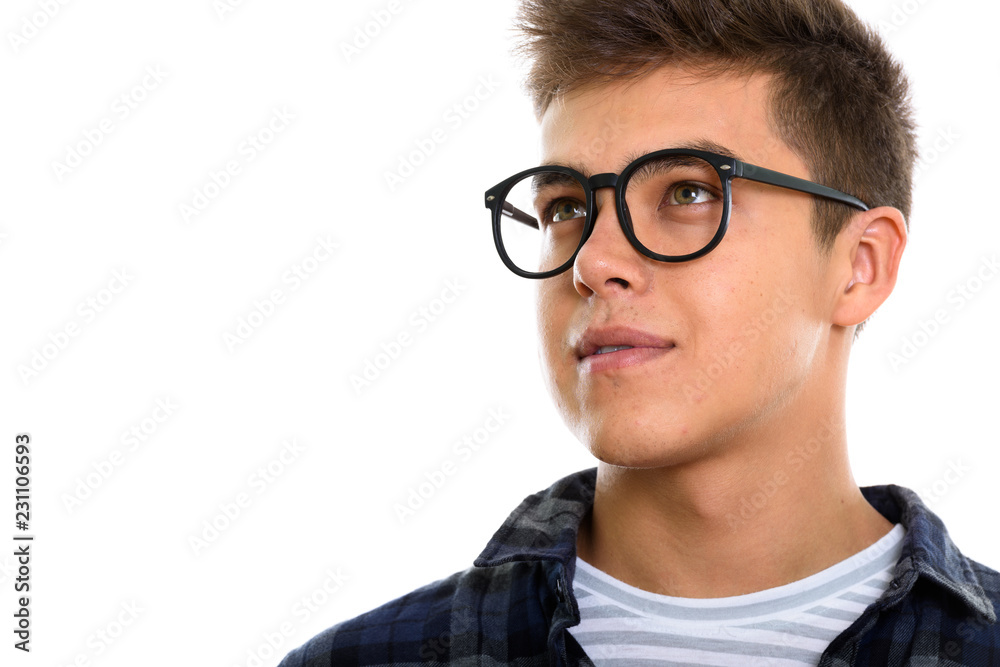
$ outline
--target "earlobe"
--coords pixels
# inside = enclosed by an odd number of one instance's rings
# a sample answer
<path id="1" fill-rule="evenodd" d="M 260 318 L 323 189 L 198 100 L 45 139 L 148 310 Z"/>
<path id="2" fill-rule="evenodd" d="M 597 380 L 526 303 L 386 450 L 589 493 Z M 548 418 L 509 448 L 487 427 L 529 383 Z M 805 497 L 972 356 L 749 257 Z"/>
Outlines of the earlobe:
<path id="1" fill-rule="evenodd" d="M 841 233 L 834 250 L 842 259 L 845 279 L 837 297 L 833 315 L 833 324 L 846 327 L 863 323 L 885 300 L 894 288 L 901 258 L 907 237 L 906 224 L 900 211 L 890 207 L 879 207 L 857 215 Z"/>

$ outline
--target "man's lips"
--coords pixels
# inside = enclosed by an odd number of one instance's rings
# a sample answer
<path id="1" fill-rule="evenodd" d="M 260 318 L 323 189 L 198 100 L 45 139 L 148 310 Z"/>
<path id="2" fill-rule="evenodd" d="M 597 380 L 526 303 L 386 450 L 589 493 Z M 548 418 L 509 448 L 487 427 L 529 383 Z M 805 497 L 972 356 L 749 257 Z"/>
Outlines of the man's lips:
<path id="1" fill-rule="evenodd" d="M 645 348 L 664 351 L 675 347 L 674 343 L 668 339 L 650 333 L 624 326 L 613 326 L 611 327 L 588 328 L 574 345 L 578 360 L 603 356 L 607 354 L 617 355 L 635 348 Z"/>

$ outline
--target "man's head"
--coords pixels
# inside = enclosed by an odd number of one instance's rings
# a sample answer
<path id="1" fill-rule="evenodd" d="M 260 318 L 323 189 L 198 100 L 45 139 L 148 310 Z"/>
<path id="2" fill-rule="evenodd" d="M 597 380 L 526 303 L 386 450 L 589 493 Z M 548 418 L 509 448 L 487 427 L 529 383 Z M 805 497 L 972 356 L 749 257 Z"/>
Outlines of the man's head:
<path id="1" fill-rule="evenodd" d="M 799 155 L 808 166 L 810 179 L 855 195 L 871 206 L 892 206 L 910 218 L 912 170 L 916 158 L 915 135 L 905 75 L 876 34 L 839 0 L 524 0 L 518 24 L 524 38 L 520 51 L 533 63 L 526 83 L 539 118 L 564 94 L 580 88 L 639 77 L 661 65 L 682 66 L 705 75 L 767 73 L 773 76 L 768 94 L 769 122 L 775 135 Z M 821 246 L 828 248 L 853 212 L 849 208 L 816 198 L 814 223 Z"/>
<path id="2" fill-rule="evenodd" d="M 752 449 L 754 439 L 775 435 L 775 424 L 821 415 L 831 399 L 841 401 L 851 334 L 891 292 L 905 239 L 914 141 L 902 74 L 878 42 L 847 9 L 835 2 L 759 1 L 725 5 L 714 0 L 526 1 L 521 12 L 526 52 L 535 62 L 529 82 L 543 130 L 543 164 L 571 165 L 584 174 L 619 173 L 634 157 L 661 149 L 715 145 L 749 163 L 830 186 L 866 201 L 873 209 L 864 212 L 802 193 L 739 179 L 733 180 L 730 228 L 721 244 L 705 256 L 683 263 L 662 263 L 635 252 L 619 225 L 610 188 L 597 189 L 595 227 L 569 272 L 539 281 L 538 309 L 544 369 L 564 419 L 600 460 L 624 466 L 659 467 L 710 457 L 739 440 Z"/>

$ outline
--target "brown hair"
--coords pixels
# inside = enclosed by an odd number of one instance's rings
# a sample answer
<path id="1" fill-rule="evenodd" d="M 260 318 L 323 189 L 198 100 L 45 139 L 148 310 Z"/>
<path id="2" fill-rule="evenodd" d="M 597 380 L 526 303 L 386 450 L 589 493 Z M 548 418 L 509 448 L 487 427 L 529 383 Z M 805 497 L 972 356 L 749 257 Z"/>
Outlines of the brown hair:
<path id="1" fill-rule="evenodd" d="M 910 217 L 912 168 L 916 159 L 915 134 L 906 76 L 876 33 L 839 0 L 522 0 L 517 25 L 522 37 L 517 52 L 532 62 L 526 85 L 539 119 L 556 97 L 585 85 L 640 76 L 663 64 L 677 64 L 710 74 L 763 72 L 774 75 L 771 97 L 771 128 L 810 167 L 810 179 L 859 197 L 872 207 L 890 205 Z M 821 247 L 828 249 L 855 210 L 815 197 L 814 230 Z"/>

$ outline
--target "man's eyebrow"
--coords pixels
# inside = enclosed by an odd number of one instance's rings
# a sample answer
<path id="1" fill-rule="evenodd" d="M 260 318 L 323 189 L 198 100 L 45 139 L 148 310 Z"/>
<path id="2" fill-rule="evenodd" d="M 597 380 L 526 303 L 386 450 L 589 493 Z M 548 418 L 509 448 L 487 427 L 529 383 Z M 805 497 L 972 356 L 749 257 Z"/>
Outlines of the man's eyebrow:
<path id="1" fill-rule="evenodd" d="M 744 161 L 734 150 L 708 139 L 703 138 L 671 146 L 664 146 L 653 150 L 660 150 L 669 148 L 705 151 Z M 571 161 L 544 161 L 542 165 L 557 165 L 569 167 L 579 172 L 588 178 L 595 173 L 582 163 Z M 625 155 L 616 172 L 621 173 L 628 165 L 641 157 L 655 151 L 632 151 Z"/>
<path id="2" fill-rule="evenodd" d="M 540 172 L 532 177 L 531 185 L 534 190 L 550 185 L 579 185 L 577 179 L 572 175 L 560 172 Z"/>
<path id="3" fill-rule="evenodd" d="M 546 160 L 541 162 L 541 166 L 561 166 L 570 168 L 582 174 L 588 178 L 593 175 L 593 172 L 587 167 L 581 163 L 572 161 L 552 160 Z"/>
<path id="4" fill-rule="evenodd" d="M 703 138 L 673 146 L 664 146 L 663 149 L 671 148 L 676 149 L 696 150 L 714 153 L 727 157 L 739 160 L 744 161 L 734 150 L 710 140 Z M 629 164 L 649 153 L 654 151 L 648 151 L 644 152 L 630 152 L 624 158 L 619 168 L 619 173 Z"/>

